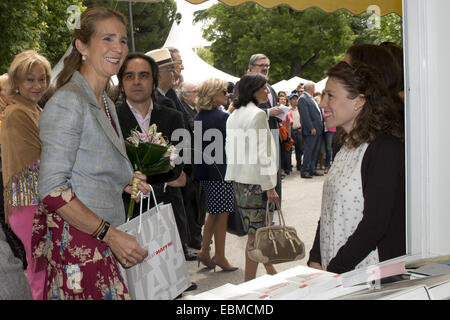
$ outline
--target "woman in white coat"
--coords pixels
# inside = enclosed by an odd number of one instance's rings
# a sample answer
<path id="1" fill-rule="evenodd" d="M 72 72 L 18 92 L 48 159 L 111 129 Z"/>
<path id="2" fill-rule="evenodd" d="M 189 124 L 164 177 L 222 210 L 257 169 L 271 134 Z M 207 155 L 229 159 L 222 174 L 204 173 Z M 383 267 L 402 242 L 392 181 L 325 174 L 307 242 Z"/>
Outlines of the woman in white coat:
<path id="1" fill-rule="evenodd" d="M 225 180 L 232 181 L 237 205 L 241 211 L 248 228 L 248 236 L 247 247 L 254 241 L 256 230 L 265 225 L 266 206 L 267 202 L 279 202 L 279 197 L 275 190 L 277 179 L 277 148 L 269 127 L 266 113 L 257 106 L 268 100 L 267 77 L 258 73 L 250 73 L 243 76 L 240 80 L 238 86 L 239 95 L 234 102 L 235 109 L 228 119 L 227 124 L 226 152 L 227 156 L 227 168 Z M 255 279 L 258 263 L 249 259 L 246 250 L 245 281 Z M 276 271 L 272 264 L 264 264 L 268 274 L 275 274 Z"/>

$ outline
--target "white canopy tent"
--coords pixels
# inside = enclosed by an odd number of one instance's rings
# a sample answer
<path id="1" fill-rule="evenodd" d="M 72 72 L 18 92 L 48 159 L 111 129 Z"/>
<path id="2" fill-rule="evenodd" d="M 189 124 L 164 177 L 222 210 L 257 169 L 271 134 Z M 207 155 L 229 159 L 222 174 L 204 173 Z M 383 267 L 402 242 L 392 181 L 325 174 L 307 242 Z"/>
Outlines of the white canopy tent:
<path id="1" fill-rule="evenodd" d="M 184 81 L 190 82 L 199 83 L 210 78 L 217 78 L 234 83 L 240 79 L 215 68 L 204 61 L 195 53 L 193 49 L 200 46 L 205 46 L 209 44 L 206 40 L 201 37 L 200 26 L 192 25 L 194 11 L 205 9 L 217 2 L 211 1 L 198 5 L 194 5 L 184 0 L 176 0 L 177 6 L 177 11 L 181 12 L 182 16 L 180 24 L 174 23 L 163 47 L 174 47 L 179 50 L 183 63 L 184 69 L 182 73 Z"/>
<path id="2" fill-rule="evenodd" d="M 328 77 L 320 81 L 315 84 L 315 91 L 321 93 L 324 89 L 326 85 L 326 83 L 328 79 Z"/>
<path id="3" fill-rule="evenodd" d="M 296 89 L 299 84 L 300 83 L 304 83 L 308 81 L 310 81 L 309 80 L 301 78 L 297 76 L 294 77 L 288 80 L 283 80 L 273 85 L 272 86 L 276 92 L 283 91 L 284 91 L 288 94 L 289 94 L 294 90 Z"/>

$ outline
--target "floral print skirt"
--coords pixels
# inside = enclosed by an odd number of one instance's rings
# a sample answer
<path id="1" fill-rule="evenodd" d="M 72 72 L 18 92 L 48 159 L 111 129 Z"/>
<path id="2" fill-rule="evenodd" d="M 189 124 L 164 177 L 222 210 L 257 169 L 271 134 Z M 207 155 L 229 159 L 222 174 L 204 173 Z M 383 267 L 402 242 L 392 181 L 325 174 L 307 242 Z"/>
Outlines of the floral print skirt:
<path id="1" fill-rule="evenodd" d="M 266 216 L 266 209 L 267 197 L 266 192 L 263 192 L 260 185 L 246 184 L 235 182 L 233 182 L 233 186 L 236 203 L 235 204 L 243 215 L 244 221 L 248 229 L 248 234 L 255 234 L 257 229 L 265 226 Z M 269 221 L 273 221 L 273 209 L 271 208 L 269 212 L 270 216 Z"/>
<path id="2" fill-rule="evenodd" d="M 56 213 L 47 211 L 41 203 L 38 209 L 33 224 L 33 236 L 32 240 L 33 254 L 37 268 L 42 269 L 46 268 L 47 272 L 46 283 L 44 291 L 44 299 L 55 300 L 119 300 L 130 299 L 128 290 L 120 273 L 116 259 L 109 248 L 102 242 L 71 226 Z"/>

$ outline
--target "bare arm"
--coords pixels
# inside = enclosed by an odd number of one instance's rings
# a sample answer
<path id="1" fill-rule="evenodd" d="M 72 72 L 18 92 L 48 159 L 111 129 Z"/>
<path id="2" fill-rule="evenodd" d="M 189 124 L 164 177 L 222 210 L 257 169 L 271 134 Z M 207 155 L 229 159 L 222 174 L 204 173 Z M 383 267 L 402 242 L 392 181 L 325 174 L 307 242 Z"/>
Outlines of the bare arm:
<path id="1" fill-rule="evenodd" d="M 118 260 L 126 267 L 130 267 L 142 261 L 148 255 L 148 251 L 140 247 L 135 238 L 111 226 L 108 231 L 104 239 L 104 241 L 110 248 Z M 78 198 L 74 198 L 74 199 L 55 211 L 71 225 L 79 230 L 88 234 L 93 234 L 100 224 L 102 220 L 81 202 Z"/>

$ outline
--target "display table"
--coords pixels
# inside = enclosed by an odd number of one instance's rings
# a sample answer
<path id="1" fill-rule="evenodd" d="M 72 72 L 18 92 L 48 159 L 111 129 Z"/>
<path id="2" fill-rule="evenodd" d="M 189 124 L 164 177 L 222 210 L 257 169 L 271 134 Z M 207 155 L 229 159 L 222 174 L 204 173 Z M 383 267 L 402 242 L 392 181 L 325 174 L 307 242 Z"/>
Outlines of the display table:
<path id="1" fill-rule="evenodd" d="M 336 274 L 303 266 L 298 266 L 279 273 L 275 275 L 264 275 L 250 281 L 237 285 L 228 283 L 217 288 L 194 295 L 186 296 L 185 300 L 327 300 L 331 299 L 346 300 L 372 300 L 376 299 L 399 300 L 437 300 L 450 299 L 450 273 L 435 275 L 420 275 L 413 271 L 405 269 L 405 261 L 390 261 L 362 270 L 356 270 L 343 274 Z"/>

